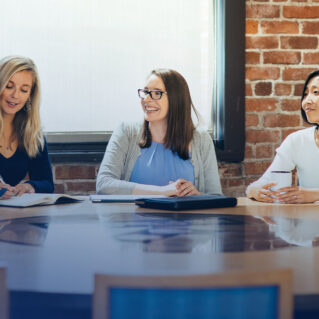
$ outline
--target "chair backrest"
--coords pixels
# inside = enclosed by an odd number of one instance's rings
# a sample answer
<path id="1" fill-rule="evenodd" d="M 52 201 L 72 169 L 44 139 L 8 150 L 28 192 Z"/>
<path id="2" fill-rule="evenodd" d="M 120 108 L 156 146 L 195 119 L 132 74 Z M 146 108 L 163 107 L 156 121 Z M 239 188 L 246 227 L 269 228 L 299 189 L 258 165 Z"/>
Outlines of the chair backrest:
<path id="1" fill-rule="evenodd" d="M 243 272 L 185 276 L 133 276 L 95 275 L 95 287 L 93 301 L 93 319 L 129 319 L 133 318 L 144 319 L 222 319 L 248 319 L 252 318 L 265 319 L 291 319 L 293 309 L 292 282 L 292 271 L 288 269 L 280 269 L 268 271 Z"/>
<path id="2" fill-rule="evenodd" d="M 9 318 L 9 299 L 8 292 L 6 284 L 6 269 L 1 267 L 0 268 L 0 318 L 7 319 Z"/>

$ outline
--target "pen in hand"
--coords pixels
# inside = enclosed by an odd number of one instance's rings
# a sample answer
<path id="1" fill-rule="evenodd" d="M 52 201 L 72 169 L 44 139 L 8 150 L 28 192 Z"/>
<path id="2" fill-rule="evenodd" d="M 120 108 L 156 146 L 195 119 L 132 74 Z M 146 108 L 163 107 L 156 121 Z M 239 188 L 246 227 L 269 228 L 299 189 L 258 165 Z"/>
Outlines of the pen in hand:
<path id="1" fill-rule="evenodd" d="M 1 188 L 0 191 L 0 197 L 2 197 L 2 196 L 8 189 L 4 187 L 5 188 Z M 5 183 L 1 175 L 0 176 L 0 182 L 4 184 L 5 184 Z"/>

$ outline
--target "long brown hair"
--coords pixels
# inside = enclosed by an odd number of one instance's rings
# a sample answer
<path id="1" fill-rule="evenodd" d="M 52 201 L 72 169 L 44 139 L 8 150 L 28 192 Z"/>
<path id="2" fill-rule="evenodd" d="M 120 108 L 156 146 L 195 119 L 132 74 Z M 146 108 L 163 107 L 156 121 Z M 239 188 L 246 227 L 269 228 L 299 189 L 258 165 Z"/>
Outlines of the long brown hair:
<path id="1" fill-rule="evenodd" d="M 35 157 L 38 153 L 40 149 L 43 149 L 44 143 L 44 137 L 41 129 L 40 116 L 40 86 L 38 72 L 34 62 L 29 58 L 17 56 L 10 56 L 0 60 L 0 96 L 11 78 L 15 73 L 22 71 L 30 71 L 33 76 L 33 81 L 29 99 L 30 103 L 24 107 L 18 112 L 16 114 L 13 121 L 13 130 L 14 138 L 17 138 L 19 148 L 24 148 L 27 153 L 30 157 Z M 0 137 L 3 132 L 3 123 L 2 112 L 0 112 Z"/>
<path id="2" fill-rule="evenodd" d="M 189 159 L 189 145 L 193 137 L 195 127 L 191 117 L 193 109 L 198 119 L 198 113 L 192 102 L 188 85 L 183 76 L 176 71 L 169 69 L 155 69 L 148 76 L 155 75 L 161 78 L 164 84 L 167 93 L 169 106 L 168 108 L 167 123 L 167 129 L 164 141 L 165 148 L 170 149 L 175 153 L 177 153 L 179 157 L 185 160 Z M 149 122 L 144 119 L 144 123 L 142 135 L 139 145 L 142 148 L 150 147 L 152 143 L 152 137 L 149 128 Z"/>

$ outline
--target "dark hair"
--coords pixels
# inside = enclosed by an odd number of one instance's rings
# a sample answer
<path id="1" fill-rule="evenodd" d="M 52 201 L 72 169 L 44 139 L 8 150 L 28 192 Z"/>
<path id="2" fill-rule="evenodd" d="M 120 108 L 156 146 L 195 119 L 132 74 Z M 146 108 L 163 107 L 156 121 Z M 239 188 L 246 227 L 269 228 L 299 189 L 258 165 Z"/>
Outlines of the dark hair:
<path id="1" fill-rule="evenodd" d="M 301 113 L 303 120 L 309 124 L 314 125 L 318 128 L 319 127 L 319 123 L 312 123 L 308 121 L 306 114 L 302 107 L 302 103 L 305 96 L 305 93 L 307 89 L 307 87 L 310 81 L 315 77 L 319 76 L 319 70 L 317 70 L 312 72 L 308 75 L 308 76 L 305 82 L 301 98 Z"/>
<path id="2" fill-rule="evenodd" d="M 177 153 L 179 157 L 185 160 L 189 159 L 189 145 L 193 137 L 195 127 L 191 116 L 192 108 L 198 118 L 198 113 L 193 104 L 191 98 L 188 85 L 186 81 L 182 75 L 175 71 L 170 69 L 155 69 L 148 76 L 155 75 L 161 78 L 164 84 L 167 93 L 169 105 L 167 119 L 167 129 L 164 141 L 164 145 L 167 149 L 171 149 L 175 153 Z M 142 148 L 150 147 L 152 143 L 152 137 L 149 128 L 149 122 L 144 119 L 144 124 L 142 136 L 139 145 Z"/>

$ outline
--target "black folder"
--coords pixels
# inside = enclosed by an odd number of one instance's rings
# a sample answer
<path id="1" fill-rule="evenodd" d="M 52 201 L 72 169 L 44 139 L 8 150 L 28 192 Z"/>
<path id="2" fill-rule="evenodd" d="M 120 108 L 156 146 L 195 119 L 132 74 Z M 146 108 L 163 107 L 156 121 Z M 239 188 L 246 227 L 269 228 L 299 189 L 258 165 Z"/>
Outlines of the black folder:
<path id="1" fill-rule="evenodd" d="M 194 195 L 196 196 L 178 197 L 156 198 L 142 198 L 135 200 L 135 204 L 141 207 L 157 209 L 172 210 L 185 210 L 204 209 L 215 208 L 232 207 L 237 205 L 237 199 L 233 197 L 226 196 L 220 195 Z"/>

